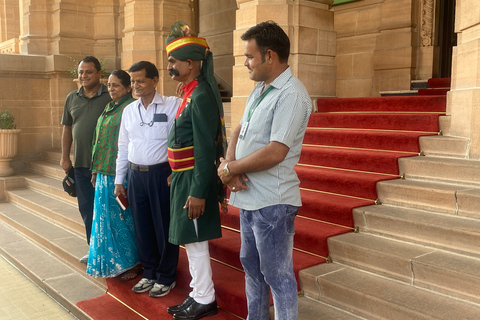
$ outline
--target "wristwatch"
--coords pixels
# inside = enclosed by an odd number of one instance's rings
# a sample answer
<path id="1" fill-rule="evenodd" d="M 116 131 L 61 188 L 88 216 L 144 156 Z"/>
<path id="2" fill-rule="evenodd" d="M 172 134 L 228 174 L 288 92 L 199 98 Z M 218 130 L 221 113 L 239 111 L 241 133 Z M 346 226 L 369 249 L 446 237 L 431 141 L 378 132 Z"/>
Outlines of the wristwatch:
<path id="1" fill-rule="evenodd" d="M 226 163 L 223 170 L 223 175 L 227 177 L 229 177 L 231 175 L 229 170 L 228 167 L 228 163 Z"/>

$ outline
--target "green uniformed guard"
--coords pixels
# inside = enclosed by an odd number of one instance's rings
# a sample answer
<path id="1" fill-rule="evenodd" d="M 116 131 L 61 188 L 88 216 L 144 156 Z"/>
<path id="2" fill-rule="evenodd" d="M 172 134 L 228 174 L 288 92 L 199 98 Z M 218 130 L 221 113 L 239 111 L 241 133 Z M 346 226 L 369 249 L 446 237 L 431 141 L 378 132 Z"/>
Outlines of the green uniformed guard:
<path id="1" fill-rule="evenodd" d="M 205 39 L 191 36 L 185 22 L 177 22 L 172 27 L 172 31 L 166 40 L 168 60 L 168 69 L 172 79 L 183 83 L 184 96 L 168 139 L 168 152 L 169 162 L 172 169 L 171 188 L 171 215 L 169 241 L 174 244 L 185 244 L 192 280 L 192 291 L 183 303 L 168 308 L 167 312 L 174 315 L 174 319 L 196 319 L 217 314 L 217 305 L 212 277 L 208 240 L 221 237 L 221 230 L 218 200 L 225 209 L 223 186 L 216 173 L 217 161 L 224 153 L 226 139 L 223 118 L 223 108 L 217 84 L 213 76 L 213 58 Z"/>

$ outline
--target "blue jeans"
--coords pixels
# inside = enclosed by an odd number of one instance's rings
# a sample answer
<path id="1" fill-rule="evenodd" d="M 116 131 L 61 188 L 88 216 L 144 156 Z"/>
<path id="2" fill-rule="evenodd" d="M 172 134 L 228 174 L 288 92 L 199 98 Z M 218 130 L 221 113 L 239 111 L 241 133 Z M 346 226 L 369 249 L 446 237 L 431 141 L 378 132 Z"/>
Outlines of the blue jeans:
<path id="1" fill-rule="evenodd" d="M 296 320 L 298 315 L 297 285 L 293 269 L 292 252 L 293 254 L 294 220 L 299 208 L 289 205 L 280 204 L 251 211 L 240 209 L 241 241 L 240 257 L 245 273 L 247 302 L 248 306 L 248 320 L 269 320 L 270 288 L 273 297 L 275 312 L 275 320 Z"/>
<path id="2" fill-rule="evenodd" d="M 74 169 L 76 191 L 79 210 L 85 225 L 87 243 L 90 244 L 90 237 L 91 233 L 93 216 L 94 200 L 95 190 L 91 182 L 92 172 L 87 168 L 83 168 L 79 167 Z"/>

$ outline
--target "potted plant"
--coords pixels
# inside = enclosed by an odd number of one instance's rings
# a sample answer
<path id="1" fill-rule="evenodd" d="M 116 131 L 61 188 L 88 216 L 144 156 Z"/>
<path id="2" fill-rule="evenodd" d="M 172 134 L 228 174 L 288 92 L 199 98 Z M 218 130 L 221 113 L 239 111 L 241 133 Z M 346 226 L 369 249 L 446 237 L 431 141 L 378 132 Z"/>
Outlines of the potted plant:
<path id="1" fill-rule="evenodd" d="M 17 154 L 18 136 L 20 129 L 16 129 L 16 125 L 14 123 L 14 116 L 10 114 L 8 110 L 0 111 L 0 177 L 10 176 L 14 174 L 14 170 L 10 167 L 10 163 L 13 157 Z"/>
<path id="2" fill-rule="evenodd" d="M 78 67 L 79 61 L 71 57 L 69 57 L 73 64 L 71 68 L 65 71 L 65 73 L 74 77 L 73 81 L 77 84 L 77 88 L 81 87 L 80 83 L 78 79 Z M 99 59 L 99 62 L 101 67 L 102 75 L 101 82 L 107 85 L 107 84 L 109 73 L 106 69 L 105 64 L 105 60 L 103 59 Z"/>

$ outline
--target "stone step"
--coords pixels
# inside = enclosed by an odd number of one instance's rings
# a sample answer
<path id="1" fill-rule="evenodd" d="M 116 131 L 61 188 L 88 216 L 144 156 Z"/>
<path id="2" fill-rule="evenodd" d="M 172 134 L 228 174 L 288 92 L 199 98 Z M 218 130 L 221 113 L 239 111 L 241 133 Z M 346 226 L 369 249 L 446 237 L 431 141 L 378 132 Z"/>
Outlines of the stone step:
<path id="1" fill-rule="evenodd" d="M 480 187 L 480 161 L 476 160 L 460 159 L 449 158 L 427 157 L 418 156 L 418 157 L 399 158 L 399 166 L 400 174 L 405 174 L 405 179 L 435 180 L 433 181 L 469 185 Z"/>
<path id="2" fill-rule="evenodd" d="M 444 136 L 449 136 L 451 131 L 451 116 L 449 115 L 443 115 L 439 116 L 439 128 Z"/>
<path id="3" fill-rule="evenodd" d="M 428 85 L 428 81 L 426 80 L 411 80 L 411 89 L 414 90 L 422 89 L 430 87 Z"/>
<path id="4" fill-rule="evenodd" d="M 449 297 L 403 283 L 381 277 L 356 269 L 334 263 L 316 266 L 302 270 L 301 277 L 304 281 L 312 281 L 317 284 L 305 288 L 305 295 L 340 308 L 369 319 L 385 319 L 394 320 L 417 319 L 442 319 L 449 320 L 460 316 L 462 320 L 471 319 L 477 319 L 480 312 L 480 305 Z"/>
<path id="5" fill-rule="evenodd" d="M 25 182 L 24 186 L 30 189 L 39 191 L 78 207 L 77 198 L 69 196 L 63 189 L 62 183 L 62 179 L 57 177 L 53 177 L 42 175 L 34 172 L 30 172 L 26 171 L 17 176 L 25 178 Z"/>
<path id="6" fill-rule="evenodd" d="M 79 259 L 85 255 L 88 251 L 88 246 L 86 242 L 85 237 L 72 231 L 66 229 L 60 225 L 56 225 L 38 216 L 29 210 L 13 203 L 0 203 L 0 220 L 13 228 L 43 248 L 56 256 L 61 260 L 66 262 L 72 267 L 85 275 L 85 264 L 80 263 Z M 105 283 L 103 279 L 96 281 L 100 283 Z"/>
<path id="7" fill-rule="evenodd" d="M 31 241 L 26 238 L 20 233 L 5 224 L 0 224 L 0 254 L 8 260 L 56 301 L 67 309 L 72 315 L 81 320 L 91 320 L 92 318 L 80 309 L 76 304 L 77 302 L 97 297 L 106 293 L 106 288 L 101 286 L 82 275 L 73 268 L 42 248 L 36 245 Z"/>
<path id="8" fill-rule="evenodd" d="M 437 136 L 423 136 L 419 138 L 419 143 L 421 152 L 426 156 L 445 157 L 461 158 L 465 158 L 466 156 L 469 144 L 469 140 L 465 138 L 454 137 L 450 136 L 439 135 Z"/>
<path id="9" fill-rule="evenodd" d="M 477 188 L 469 186 L 442 183 L 426 181 L 396 179 L 392 180 L 381 181 L 377 183 L 377 190 L 378 198 L 381 203 L 402 206 L 409 208 L 428 210 L 435 212 L 454 214 L 458 214 L 457 204 L 457 193 L 465 194 L 463 195 L 473 201 L 473 198 L 468 196 L 468 192 Z"/>
<path id="10" fill-rule="evenodd" d="M 50 162 L 55 162 L 58 164 L 59 164 L 61 157 L 61 149 L 49 149 L 51 150 L 46 150 L 42 152 L 42 156 L 43 160 L 52 161 Z M 73 160 L 73 154 L 72 152 L 71 157 Z"/>
<path id="11" fill-rule="evenodd" d="M 76 233 L 80 236 L 84 236 L 85 232 L 85 227 L 77 206 L 47 195 L 41 192 L 29 189 L 18 189 L 7 191 L 7 196 L 10 202 L 34 212 L 50 222 L 54 224 L 58 224 Z"/>
<path id="12" fill-rule="evenodd" d="M 366 319 L 326 304 L 322 303 L 317 300 L 312 299 L 307 297 L 302 297 L 298 299 L 298 319 L 301 320 L 359 320 L 364 320 Z M 270 308 L 271 312 L 270 319 L 274 319 L 273 312 L 273 308 Z"/>
<path id="13" fill-rule="evenodd" d="M 40 174 L 63 179 L 65 177 L 65 173 L 64 171 L 57 162 L 41 159 L 43 160 L 35 160 L 27 162 L 27 169 L 32 172 L 34 172 Z"/>
<path id="14" fill-rule="evenodd" d="M 446 214 L 434 213 L 427 211 L 409 208 L 399 207 L 388 205 L 378 205 L 357 208 L 353 209 L 354 224 L 358 227 L 361 232 L 366 232 L 381 235 L 415 243 L 430 246 L 457 253 L 480 257 L 480 219 L 468 218 Z"/>
<path id="15" fill-rule="evenodd" d="M 420 287 L 466 300 L 476 303 L 480 303 L 478 292 L 480 285 L 480 259 L 452 253 L 431 247 L 390 239 L 372 234 L 360 233 L 349 233 L 329 238 L 329 250 L 330 256 L 334 262 L 360 269 Z"/>

